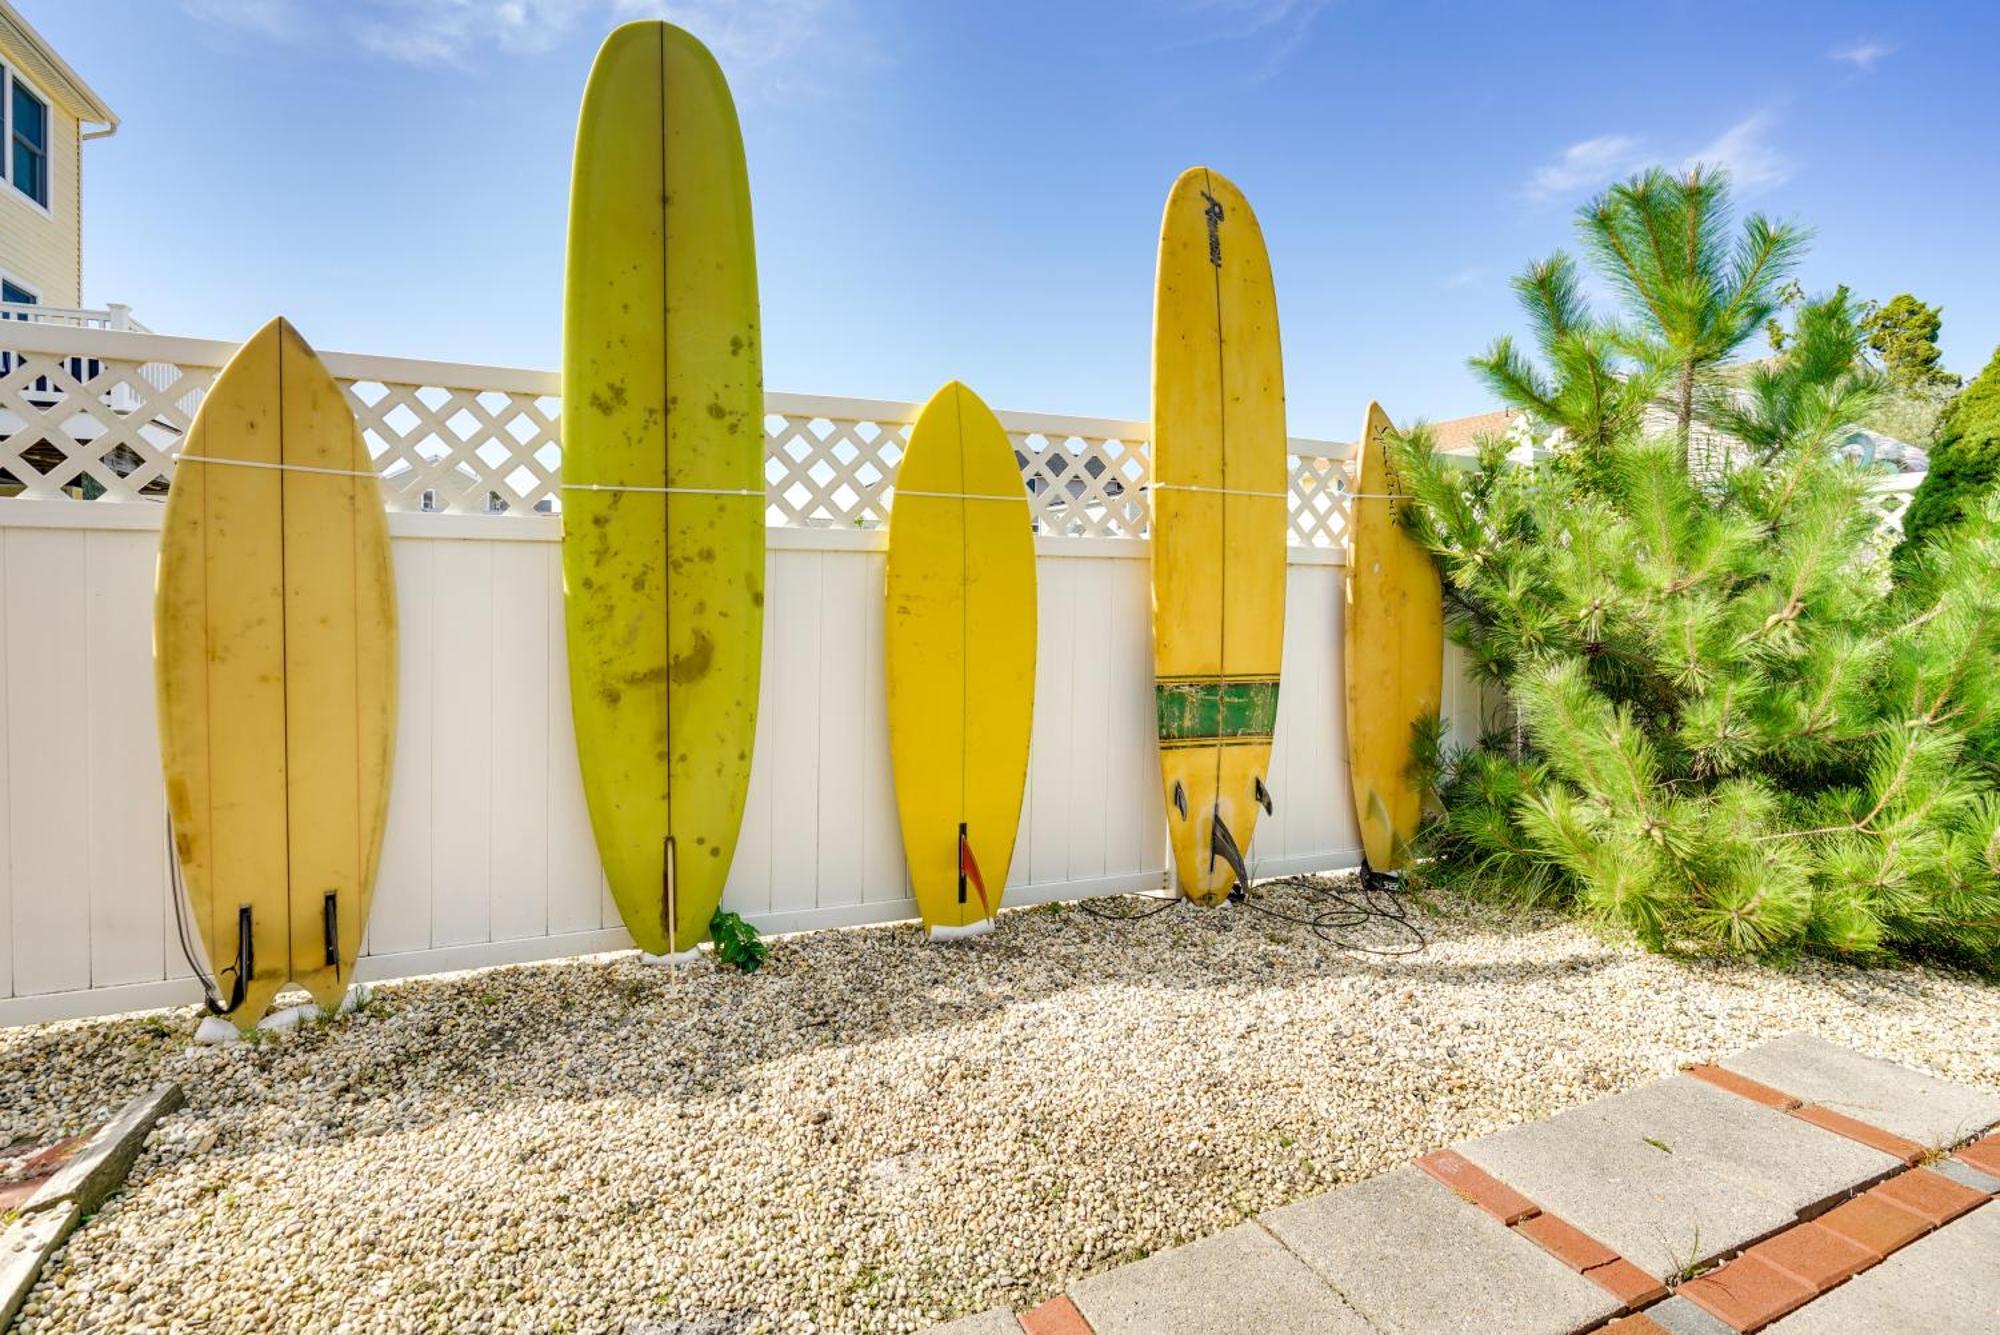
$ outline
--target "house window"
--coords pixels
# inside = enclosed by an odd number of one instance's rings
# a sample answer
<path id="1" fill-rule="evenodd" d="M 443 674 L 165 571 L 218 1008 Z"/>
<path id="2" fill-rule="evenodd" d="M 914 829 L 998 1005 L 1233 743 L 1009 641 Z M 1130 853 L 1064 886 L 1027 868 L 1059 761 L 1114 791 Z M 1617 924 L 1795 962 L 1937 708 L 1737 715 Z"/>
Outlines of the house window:
<path id="1" fill-rule="evenodd" d="M 9 280 L 0 280 L 0 302 L 16 304 L 38 304 L 39 299 L 37 295 Z"/>
<path id="2" fill-rule="evenodd" d="M 12 79 L 10 100 L 11 176 L 16 188 L 44 207 L 48 206 L 48 107 L 17 79 Z"/>

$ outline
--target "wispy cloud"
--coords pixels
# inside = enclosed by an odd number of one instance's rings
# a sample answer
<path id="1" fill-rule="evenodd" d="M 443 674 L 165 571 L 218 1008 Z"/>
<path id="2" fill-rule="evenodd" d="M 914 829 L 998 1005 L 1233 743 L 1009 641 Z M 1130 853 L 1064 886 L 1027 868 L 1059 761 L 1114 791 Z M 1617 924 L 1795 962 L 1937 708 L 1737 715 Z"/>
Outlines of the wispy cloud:
<path id="1" fill-rule="evenodd" d="M 1448 289 L 1467 289 L 1483 285 L 1489 276 L 1489 270 L 1482 266 L 1470 266 L 1447 275 L 1439 280 L 1439 286 Z"/>
<path id="2" fill-rule="evenodd" d="M 1895 48 L 1878 40 L 1862 38 L 1827 51 L 1827 59 L 1851 65 L 1862 73 L 1871 73 L 1876 64 L 1894 52 Z"/>
<path id="3" fill-rule="evenodd" d="M 336 10 L 321 9 L 305 0 L 180 0 L 184 10 L 196 18 L 275 41 L 301 42 L 342 35 L 373 56 L 414 65 L 467 65 L 490 53 L 535 54 L 554 47 L 582 27 L 603 27 L 634 18 L 664 18 L 696 32 L 724 64 L 738 72 L 756 71 L 787 61 L 821 34 L 834 0 L 353 0 Z"/>
<path id="4" fill-rule="evenodd" d="M 1554 159 L 1536 168 L 1521 191 L 1524 198 L 1535 203 L 1545 202 L 1603 184 L 1636 168 L 1644 158 L 1644 141 L 1631 135 L 1611 134 L 1598 136 L 1571 144 Z"/>
<path id="5" fill-rule="evenodd" d="M 1751 190 L 1781 184 L 1794 174 L 1795 164 L 1771 143 L 1769 135 L 1776 122 L 1775 115 L 1766 111 L 1753 114 L 1729 127 L 1712 142 L 1685 158 L 1684 167 L 1698 163 L 1727 169 L 1734 185 L 1741 189 Z"/>
<path id="6" fill-rule="evenodd" d="M 1678 163 L 1684 169 L 1700 164 L 1727 169 L 1735 186 L 1749 191 L 1784 183 L 1795 173 L 1796 163 L 1776 146 L 1771 136 L 1778 123 L 1777 114 L 1767 109 L 1745 116 L 1695 151 L 1683 153 L 1630 134 L 1607 134 L 1573 143 L 1552 159 L 1534 169 L 1518 193 L 1529 204 L 1541 205 L 1572 198 L 1597 190 L 1656 163 Z"/>
<path id="7" fill-rule="evenodd" d="M 1262 55 L 1252 79 L 1261 83 L 1277 74 L 1307 41 L 1319 16 L 1332 6 L 1333 0 L 1183 0 L 1187 10 L 1204 17 L 1211 27 L 1198 41 L 1255 43 Z"/>

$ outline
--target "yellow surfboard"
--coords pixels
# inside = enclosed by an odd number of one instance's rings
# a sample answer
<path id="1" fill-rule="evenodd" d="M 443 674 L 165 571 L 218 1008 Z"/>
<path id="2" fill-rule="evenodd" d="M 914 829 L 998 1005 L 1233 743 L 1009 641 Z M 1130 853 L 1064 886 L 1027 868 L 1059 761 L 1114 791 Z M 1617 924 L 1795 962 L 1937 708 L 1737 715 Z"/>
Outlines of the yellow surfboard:
<path id="1" fill-rule="evenodd" d="M 1392 424 L 1379 404 L 1370 402 L 1357 448 L 1354 490 L 1348 536 L 1348 574 L 1344 620 L 1347 751 L 1354 806 L 1368 868 L 1384 872 L 1402 867 L 1421 817 L 1421 790 L 1410 773 L 1412 727 L 1421 719 L 1436 717 L 1440 707 L 1443 643 L 1441 584 L 1431 557 L 1404 531 L 1398 518 L 1409 502 L 1383 444 Z"/>
<path id="2" fill-rule="evenodd" d="M 885 643 L 891 755 L 902 835 L 911 884 L 924 923 L 936 935 L 957 935 L 989 925 L 1006 885 L 1027 777 L 1036 661 L 1036 578 L 1031 516 L 1012 442 L 987 406 L 966 386 L 954 381 L 937 391 L 919 416 L 897 475 L 887 553 Z"/>
<path id="3" fill-rule="evenodd" d="M 663 22 L 636 22 L 616 28 L 597 53 L 580 112 L 573 172 L 564 313 L 563 569 L 572 708 L 585 793 L 600 857 L 625 924 L 642 949 L 654 955 L 689 951 L 705 939 L 735 849 L 748 785 L 759 681 L 764 573 L 764 445 L 759 322 L 748 182 L 736 112 L 721 71 L 708 51 L 688 33 Z"/>
<path id="4" fill-rule="evenodd" d="M 164 777 L 179 869 L 221 1006 L 240 1029 L 252 1027 L 288 979 L 309 990 L 320 1006 L 334 1007 L 350 983 L 368 913 L 386 818 L 396 707 L 396 607 L 388 533 L 373 464 L 346 399 L 315 353 L 281 318 L 246 341 L 209 389 L 182 446 L 166 504 L 158 567 L 154 631 L 156 688 Z"/>
<path id="5" fill-rule="evenodd" d="M 1156 283 L 1153 361 L 1152 569 L 1157 713 L 1167 820 L 1178 885 L 1187 898 L 1212 905 L 1248 879 L 1247 855 L 1259 810 L 1272 809 L 1266 777 L 1275 723 L 1283 633 L 1287 515 L 1287 445 L 1278 318 L 1267 252 L 1256 218 L 1236 186 L 1206 168 L 1183 172 L 1169 196 L 1162 225 Z"/>

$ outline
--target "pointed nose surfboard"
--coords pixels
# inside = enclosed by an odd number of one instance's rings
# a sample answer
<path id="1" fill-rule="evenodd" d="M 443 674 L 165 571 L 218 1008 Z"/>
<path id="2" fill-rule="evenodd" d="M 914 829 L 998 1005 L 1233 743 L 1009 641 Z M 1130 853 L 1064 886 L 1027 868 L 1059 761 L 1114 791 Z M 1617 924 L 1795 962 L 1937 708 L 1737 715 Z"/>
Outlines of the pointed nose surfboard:
<path id="1" fill-rule="evenodd" d="M 273 320 L 242 346 L 210 387 L 182 446 L 165 509 L 156 589 L 155 668 L 162 760 L 177 861 L 212 976 L 238 1027 L 251 1028 L 288 979 L 309 990 L 320 1006 L 337 1006 L 350 982 L 367 918 L 386 817 L 396 710 L 396 606 L 388 533 L 373 464 L 348 404 L 317 355 L 285 320 Z"/>
<path id="2" fill-rule="evenodd" d="M 723 890 L 743 815 L 755 728 L 763 619 L 764 507 L 761 353 L 749 190 L 737 115 L 723 76 L 707 49 L 670 23 L 638 22 L 616 28 L 597 54 L 582 102 L 573 169 L 564 312 L 563 566 L 571 699 L 583 785 L 600 858 L 624 923 L 642 950 L 657 955 L 686 952 L 703 940 Z"/>
<path id="3" fill-rule="evenodd" d="M 1031 517 L 1013 445 L 998 420 L 972 391 L 956 381 L 939 389 L 920 414 L 896 477 L 886 568 L 885 657 L 892 766 L 910 882 L 922 917 L 933 935 L 954 935 L 985 927 L 999 906 L 1015 842 L 1028 769 L 1036 659 L 1036 579 Z"/>
<path id="4" fill-rule="evenodd" d="M 1240 191 L 1218 173 L 1194 167 L 1177 179 L 1166 205 L 1159 244 L 1153 350 L 1152 568 L 1157 712 L 1167 822 L 1178 887 L 1187 898 L 1206 905 L 1221 901 L 1240 877 L 1229 856 L 1246 857 L 1262 804 L 1275 724 L 1283 634 L 1287 513 L 1287 448 L 1279 328 L 1268 256 L 1258 222 Z"/>

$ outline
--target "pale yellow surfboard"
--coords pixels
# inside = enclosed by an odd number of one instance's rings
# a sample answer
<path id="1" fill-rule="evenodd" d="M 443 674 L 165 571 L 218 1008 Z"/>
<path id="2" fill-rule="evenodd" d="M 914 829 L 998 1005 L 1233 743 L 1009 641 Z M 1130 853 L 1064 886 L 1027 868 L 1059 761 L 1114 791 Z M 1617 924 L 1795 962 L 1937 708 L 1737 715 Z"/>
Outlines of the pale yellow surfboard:
<path id="1" fill-rule="evenodd" d="M 1349 536 L 1344 628 L 1347 749 L 1354 806 L 1368 867 L 1378 872 L 1402 868 L 1422 815 L 1422 792 L 1410 772 L 1412 729 L 1419 720 L 1436 717 L 1440 707 L 1443 645 L 1441 584 L 1431 557 L 1404 531 L 1398 518 L 1409 502 L 1383 443 L 1392 423 L 1379 404 L 1370 402 L 1357 450 Z"/>
<path id="2" fill-rule="evenodd" d="M 1257 220 L 1237 187 L 1207 168 L 1193 168 L 1176 180 L 1163 217 L 1157 269 L 1153 359 L 1152 567 L 1157 707 L 1166 815 L 1178 886 L 1187 898 L 1205 904 L 1219 903 L 1242 878 L 1259 811 L 1271 800 L 1266 779 L 1275 725 L 1283 635 L 1287 506 L 1287 442 L 1278 319 L 1268 256 Z"/>
<path id="3" fill-rule="evenodd" d="M 764 577 L 764 447 L 759 320 L 748 182 L 735 108 L 720 69 L 700 42 L 670 23 L 638 22 L 616 28 L 597 53 L 580 112 L 572 182 L 564 322 L 563 566 L 571 697 L 584 790 L 600 856 L 626 928 L 648 953 L 686 952 L 706 938 L 736 846 L 748 785 L 759 685 Z"/>
<path id="4" fill-rule="evenodd" d="M 934 933 L 955 934 L 988 923 L 999 908 L 1013 853 L 1028 769 L 1036 658 L 1036 577 L 1031 514 L 1012 442 L 995 416 L 972 391 L 954 380 L 936 392 L 918 417 L 897 474 L 886 566 L 885 651 L 891 755 L 902 838 L 913 892 L 924 922 Z"/>
<path id="5" fill-rule="evenodd" d="M 165 510 L 157 578 L 154 644 L 163 771 L 180 873 L 213 977 L 223 998 L 241 996 L 228 1018 L 247 1030 L 289 979 L 309 990 L 320 1006 L 335 1007 L 350 984 L 369 910 L 387 810 L 396 709 L 396 604 L 387 528 L 374 467 L 345 397 L 312 349 L 283 319 L 272 321 L 242 346 L 209 389 L 180 451 Z"/>

